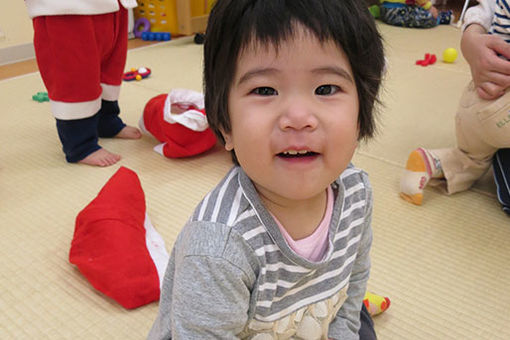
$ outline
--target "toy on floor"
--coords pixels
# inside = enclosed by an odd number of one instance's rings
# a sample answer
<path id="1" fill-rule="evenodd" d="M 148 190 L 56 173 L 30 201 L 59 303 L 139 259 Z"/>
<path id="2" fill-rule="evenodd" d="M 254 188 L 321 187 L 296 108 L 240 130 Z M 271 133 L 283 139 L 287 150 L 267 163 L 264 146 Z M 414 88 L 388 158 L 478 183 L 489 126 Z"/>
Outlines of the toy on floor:
<path id="1" fill-rule="evenodd" d="M 203 94 L 195 91 L 184 89 L 174 89 L 168 94 L 161 94 L 149 100 L 144 109 L 143 115 L 139 122 L 139 126 L 142 131 L 155 137 L 161 144 L 157 145 L 154 150 L 162 155 L 171 158 L 177 158 L 193 156 L 204 152 L 212 148 L 216 143 L 216 137 L 209 127 L 204 109 L 204 98 Z"/>
<path id="2" fill-rule="evenodd" d="M 437 60 L 437 58 L 435 54 L 426 53 L 423 60 L 418 60 L 416 61 L 416 65 L 426 66 L 434 64 Z"/>
<path id="3" fill-rule="evenodd" d="M 171 33 L 169 32 L 142 32 L 141 35 L 141 39 L 145 41 L 167 41 L 171 40 Z"/>
<path id="4" fill-rule="evenodd" d="M 366 292 L 363 302 L 368 311 L 371 316 L 374 316 L 380 314 L 386 310 L 390 307 L 390 299 L 387 297 L 385 297 L 368 292 Z"/>
<path id="5" fill-rule="evenodd" d="M 457 50 L 454 48 L 448 48 L 443 51 L 443 61 L 447 63 L 451 63 L 455 62 L 456 58 L 457 58 L 458 54 Z"/>
<path id="6" fill-rule="evenodd" d="M 447 25 L 453 23 L 454 19 L 455 18 L 453 13 L 452 10 L 447 10 L 443 11 L 440 11 L 438 14 L 438 18 L 439 24 L 445 24 Z"/>
<path id="7" fill-rule="evenodd" d="M 36 94 L 32 96 L 32 100 L 39 102 L 44 102 L 49 101 L 48 93 L 46 92 L 37 92 Z"/>
<path id="8" fill-rule="evenodd" d="M 132 67 L 131 71 L 124 73 L 123 78 L 124 81 L 131 81 L 135 80 L 139 81 L 143 79 L 148 77 L 151 73 L 151 68 L 142 67 L 137 69 Z"/>
<path id="9" fill-rule="evenodd" d="M 194 39 L 194 43 L 197 44 L 204 44 L 205 40 L 205 34 L 201 33 L 197 33 L 196 35 L 195 33 Z"/>
<path id="10" fill-rule="evenodd" d="M 76 219 L 74 234 L 69 255 L 69 261 L 77 266 L 79 270 L 97 290 L 112 298 L 129 310 L 159 300 L 161 285 L 169 257 L 163 240 L 152 225 L 146 211 L 146 204 L 143 189 L 136 173 L 124 167 L 120 167 L 116 173 L 112 176 L 94 199 L 79 213 Z"/>
<path id="11" fill-rule="evenodd" d="M 138 18 L 134 23 L 134 25 L 133 32 L 136 38 L 141 38 L 142 34 L 142 33 L 151 31 L 150 30 L 151 24 L 149 20 L 145 18 Z"/>
<path id="12" fill-rule="evenodd" d="M 368 8 L 372 16 L 376 19 L 380 18 L 380 9 L 379 5 L 373 5 Z"/>

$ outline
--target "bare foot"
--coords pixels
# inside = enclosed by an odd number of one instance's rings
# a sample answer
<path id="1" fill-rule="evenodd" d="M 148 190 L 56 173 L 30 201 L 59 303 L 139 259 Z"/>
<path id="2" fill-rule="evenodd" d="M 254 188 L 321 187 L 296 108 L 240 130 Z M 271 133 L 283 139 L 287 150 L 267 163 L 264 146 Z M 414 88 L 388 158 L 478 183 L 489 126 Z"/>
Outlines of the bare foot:
<path id="1" fill-rule="evenodd" d="M 103 167 L 110 166 L 116 163 L 121 159 L 121 155 L 114 154 L 102 148 L 90 154 L 82 160 L 77 163 L 80 163 L 90 165 Z"/>
<path id="2" fill-rule="evenodd" d="M 131 126 L 126 126 L 114 137 L 118 138 L 129 139 L 138 139 L 142 137 L 142 135 L 139 129 Z"/>

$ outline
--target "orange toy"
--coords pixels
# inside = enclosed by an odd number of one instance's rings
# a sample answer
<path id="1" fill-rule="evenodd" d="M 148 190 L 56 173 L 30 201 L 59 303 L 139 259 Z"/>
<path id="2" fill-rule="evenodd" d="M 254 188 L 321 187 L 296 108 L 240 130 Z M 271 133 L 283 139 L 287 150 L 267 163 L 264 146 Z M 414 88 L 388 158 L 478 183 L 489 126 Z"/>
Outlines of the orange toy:
<path id="1" fill-rule="evenodd" d="M 384 297 L 379 295 L 373 294 L 369 292 L 366 292 L 363 302 L 365 305 L 370 315 L 373 316 L 377 315 L 383 312 L 389 308 L 390 306 L 390 300 L 388 297 Z"/>

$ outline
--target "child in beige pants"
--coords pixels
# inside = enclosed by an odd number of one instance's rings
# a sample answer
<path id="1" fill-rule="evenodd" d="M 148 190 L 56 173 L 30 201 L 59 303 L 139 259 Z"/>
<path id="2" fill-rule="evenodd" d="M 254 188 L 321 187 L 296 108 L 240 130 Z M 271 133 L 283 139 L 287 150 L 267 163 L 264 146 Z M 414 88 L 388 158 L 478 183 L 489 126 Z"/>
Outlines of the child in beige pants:
<path id="1" fill-rule="evenodd" d="M 494 101 L 488 101 L 478 97 L 472 81 L 463 92 L 455 119 L 456 129 L 457 147 L 453 148 L 426 150 L 422 148 L 413 151 L 409 157 L 406 168 L 404 177 L 401 183 L 401 196 L 412 203 L 421 204 L 423 196 L 422 192 L 427 180 L 422 180 L 422 187 L 416 190 L 414 184 L 424 176 L 423 172 L 427 172 L 430 177 L 429 185 L 442 187 L 450 194 L 469 189 L 488 169 L 491 165 L 493 156 L 498 149 L 510 147 L 510 92 L 508 91 L 501 97 Z"/>
<path id="2" fill-rule="evenodd" d="M 510 49 L 508 44 L 509 32 L 503 32 L 498 19 L 504 17 L 509 17 L 509 13 L 498 13 L 507 9 L 497 7 L 494 0 L 481 3 L 467 12 L 462 44 L 464 56 L 470 65 L 473 79 L 464 91 L 460 101 L 456 116 L 456 129 L 457 147 L 431 150 L 420 148 L 414 150 L 409 157 L 404 175 L 401 180 L 401 197 L 419 206 L 423 199 L 423 189 L 428 184 L 442 186 L 449 195 L 470 188 L 489 168 L 497 151 L 501 149 L 510 148 L 510 93 L 508 89 L 510 85 Z"/>

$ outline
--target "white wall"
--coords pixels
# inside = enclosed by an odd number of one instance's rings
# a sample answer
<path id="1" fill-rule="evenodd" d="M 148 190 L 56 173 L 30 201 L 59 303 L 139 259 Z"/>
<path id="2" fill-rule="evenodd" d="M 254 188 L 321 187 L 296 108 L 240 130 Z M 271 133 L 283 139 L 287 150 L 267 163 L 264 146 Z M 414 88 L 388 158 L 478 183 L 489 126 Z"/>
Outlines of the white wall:
<path id="1" fill-rule="evenodd" d="M 16 45 L 29 43 L 32 42 L 33 32 L 32 23 L 28 16 L 24 1 L 20 0 L 0 0 L 0 30 L 4 33 L 4 37 L 0 39 L 0 48 Z"/>
<path id="2" fill-rule="evenodd" d="M 23 0 L 0 0 L 0 64 L 4 64 L 13 59 L 15 61 L 33 57 L 33 44 L 32 46 L 33 32 L 32 23 L 28 16 Z"/>

